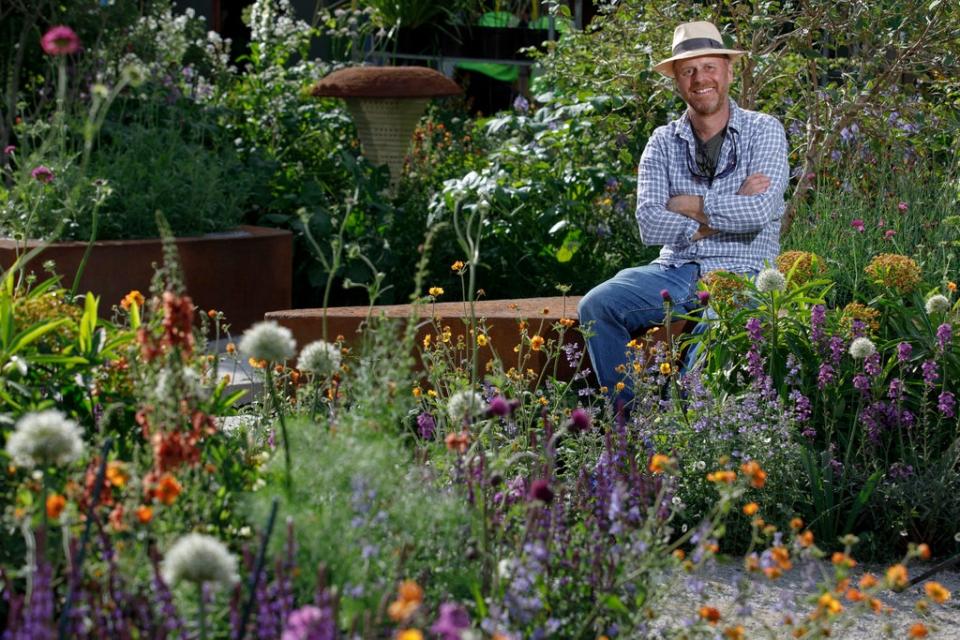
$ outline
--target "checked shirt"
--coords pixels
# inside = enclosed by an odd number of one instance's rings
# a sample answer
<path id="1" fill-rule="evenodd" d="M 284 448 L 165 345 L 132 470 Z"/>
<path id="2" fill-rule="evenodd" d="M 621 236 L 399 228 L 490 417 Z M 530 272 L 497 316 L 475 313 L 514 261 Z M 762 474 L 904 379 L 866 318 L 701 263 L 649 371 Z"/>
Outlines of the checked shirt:
<path id="1" fill-rule="evenodd" d="M 662 245 L 661 253 L 654 262 L 666 266 L 676 266 L 692 262 L 699 264 L 701 273 L 717 270 L 740 272 L 756 272 L 773 262 L 779 252 L 779 233 L 785 206 L 783 197 L 789 177 L 786 137 L 781 123 L 771 116 L 739 108 L 734 101 L 730 99 L 730 117 L 713 180 L 696 176 L 696 140 L 686 112 L 677 120 L 655 130 L 643 151 L 638 171 L 638 191 L 636 215 L 642 240 L 646 245 Z M 696 221 L 665 209 L 666 201 L 674 195 L 697 195 L 703 197 L 703 209 L 711 227 L 719 232 L 695 242 L 690 241 L 700 226 Z M 770 185 L 764 193 L 746 196 L 736 194 L 742 182 L 753 173 L 761 173 L 770 178 Z"/>

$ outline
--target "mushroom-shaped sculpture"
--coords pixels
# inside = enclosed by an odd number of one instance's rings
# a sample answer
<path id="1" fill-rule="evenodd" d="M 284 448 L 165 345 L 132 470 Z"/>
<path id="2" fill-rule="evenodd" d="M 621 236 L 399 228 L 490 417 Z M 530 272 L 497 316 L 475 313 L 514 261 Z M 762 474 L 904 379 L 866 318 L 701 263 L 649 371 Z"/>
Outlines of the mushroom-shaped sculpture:
<path id="1" fill-rule="evenodd" d="M 404 159 L 415 127 L 431 98 L 458 95 L 463 91 L 458 85 L 437 71 L 426 67 L 397 66 L 393 67 L 355 67 L 338 70 L 321 79 L 312 89 L 312 95 L 319 97 L 335 97 L 344 99 L 355 122 L 365 155 L 376 164 L 387 164 L 391 178 L 391 186 L 395 187 L 400 177 Z"/>

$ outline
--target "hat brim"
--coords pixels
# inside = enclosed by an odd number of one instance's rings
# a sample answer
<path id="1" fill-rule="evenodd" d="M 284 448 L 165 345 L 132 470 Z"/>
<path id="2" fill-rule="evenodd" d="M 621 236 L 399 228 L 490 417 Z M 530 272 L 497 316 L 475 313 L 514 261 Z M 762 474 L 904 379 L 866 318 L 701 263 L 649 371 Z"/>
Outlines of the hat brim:
<path id="1" fill-rule="evenodd" d="M 721 55 L 729 56 L 732 61 L 742 56 L 747 55 L 747 52 L 738 50 L 726 49 L 698 49 L 679 54 L 662 61 L 653 67 L 654 70 L 669 78 L 674 78 L 673 63 L 680 60 L 712 55 L 716 56 Z"/>

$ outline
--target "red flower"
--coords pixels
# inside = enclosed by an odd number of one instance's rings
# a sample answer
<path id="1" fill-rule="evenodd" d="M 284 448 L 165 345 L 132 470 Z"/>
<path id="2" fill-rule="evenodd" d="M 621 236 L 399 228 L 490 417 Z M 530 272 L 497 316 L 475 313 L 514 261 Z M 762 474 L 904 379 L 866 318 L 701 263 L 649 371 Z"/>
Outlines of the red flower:
<path id="1" fill-rule="evenodd" d="M 81 47 L 81 43 L 76 33 L 69 27 L 62 25 L 51 27 L 41 38 L 41 45 L 45 53 L 52 56 L 69 55 L 73 54 L 79 51 Z"/>

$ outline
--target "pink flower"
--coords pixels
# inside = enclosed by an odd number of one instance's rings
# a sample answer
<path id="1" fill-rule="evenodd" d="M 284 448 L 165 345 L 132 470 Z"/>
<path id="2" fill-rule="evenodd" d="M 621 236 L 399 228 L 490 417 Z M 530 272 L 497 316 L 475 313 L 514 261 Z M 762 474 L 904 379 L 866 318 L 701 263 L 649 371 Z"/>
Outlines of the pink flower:
<path id="1" fill-rule="evenodd" d="M 63 25 L 57 25 L 48 30 L 41 38 L 41 45 L 45 53 L 52 56 L 69 55 L 77 52 L 81 49 L 81 44 L 78 36 L 71 28 Z"/>
<path id="2" fill-rule="evenodd" d="M 898 210 L 901 212 L 905 212 L 907 211 L 909 207 L 908 203 L 904 202 L 905 201 L 900 201 L 897 206 L 898 206 Z"/>
<path id="3" fill-rule="evenodd" d="M 42 183 L 50 183 L 54 178 L 54 174 L 51 169 L 43 165 L 39 165 L 31 171 L 31 176 Z"/>
<path id="4" fill-rule="evenodd" d="M 895 230 L 890 229 L 886 231 L 884 235 L 885 239 L 889 240 L 893 238 L 896 234 Z"/>
<path id="5" fill-rule="evenodd" d="M 851 227 L 857 231 L 862 233 L 864 230 L 864 223 L 862 219 L 857 218 L 851 221 Z"/>
<path id="6" fill-rule="evenodd" d="M 10 155 L 16 150 L 16 146 L 11 144 L 6 146 L 5 146 L 3 150 L 3 155 Z"/>

